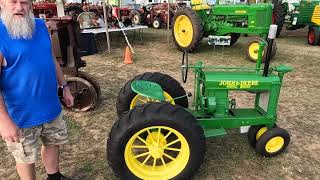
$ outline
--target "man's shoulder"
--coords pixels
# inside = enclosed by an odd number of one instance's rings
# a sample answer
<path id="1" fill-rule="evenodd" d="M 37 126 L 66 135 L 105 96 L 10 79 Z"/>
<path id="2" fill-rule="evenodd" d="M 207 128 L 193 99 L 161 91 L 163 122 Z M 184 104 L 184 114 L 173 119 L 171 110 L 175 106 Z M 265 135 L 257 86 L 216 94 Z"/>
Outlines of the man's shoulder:
<path id="1" fill-rule="evenodd" d="M 35 18 L 34 21 L 35 19 L 35 24 L 38 25 L 45 25 L 45 20 L 44 20 L 40 18 Z"/>

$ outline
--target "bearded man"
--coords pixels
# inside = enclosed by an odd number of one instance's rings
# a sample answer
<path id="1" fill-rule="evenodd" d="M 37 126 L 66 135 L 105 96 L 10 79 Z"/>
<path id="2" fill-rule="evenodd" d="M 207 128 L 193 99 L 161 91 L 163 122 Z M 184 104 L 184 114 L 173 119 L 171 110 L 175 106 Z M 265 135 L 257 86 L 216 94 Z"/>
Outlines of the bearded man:
<path id="1" fill-rule="evenodd" d="M 48 175 L 48 180 L 62 179 L 63 177 L 59 171 L 59 145 L 63 144 L 67 142 L 67 133 L 65 121 L 62 118 L 62 109 L 57 95 L 58 86 L 63 87 L 63 95 L 66 103 L 69 107 L 73 106 L 73 97 L 66 83 L 62 72 L 52 53 L 50 37 L 44 21 L 35 18 L 31 9 L 32 5 L 30 0 L 0 0 L 0 12 L 1 16 L 0 23 L 0 88 L 1 92 L 0 97 L 0 132 L 2 139 L 6 141 L 8 149 L 12 154 L 16 161 L 16 168 L 19 175 L 22 180 L 33 180 L 36 178 L 35 165 L 39 148 L 38 140 L 42 140 L 41 154 L 42 160 Z"/>

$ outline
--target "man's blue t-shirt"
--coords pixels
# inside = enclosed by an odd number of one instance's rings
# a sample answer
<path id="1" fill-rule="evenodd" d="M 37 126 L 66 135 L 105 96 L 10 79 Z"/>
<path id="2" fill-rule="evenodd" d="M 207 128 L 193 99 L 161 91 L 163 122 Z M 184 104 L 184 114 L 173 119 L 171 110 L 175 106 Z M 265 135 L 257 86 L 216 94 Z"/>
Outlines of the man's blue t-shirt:
<path id="1" fill-rule="evenodd" d="M 6 29 L 6 28 L 0 19 L 0 52 L 4 57 L 6 61 L 6 66 L 1 66 L 0 82 L 0 86 L 3 98 L 9 115 L 18 127 L 23 128 L 27 128 L 39 125 L 54 120 L 61 112 L 61 105 L 58 96 L 57 81 L 54 60 L 52 54 L 50 37 L 44 21 L 40 19 L 35 19 L 35 30 L 31 39 L 12 39 Z"/>

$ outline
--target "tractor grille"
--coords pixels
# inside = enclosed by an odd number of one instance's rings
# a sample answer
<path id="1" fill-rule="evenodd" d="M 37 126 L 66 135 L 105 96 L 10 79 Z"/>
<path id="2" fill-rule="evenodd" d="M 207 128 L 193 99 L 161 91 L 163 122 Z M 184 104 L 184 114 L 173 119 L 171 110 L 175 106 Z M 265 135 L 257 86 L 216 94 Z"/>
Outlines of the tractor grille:
<path id="1" fill-rule="evenodd" d="M 266 13 L 262 11 L 257 11 L 256 22 L 256 26 L 259 27 L 264 27 L 266 23 L 267 22 L 269 21 L 266 19 Z"/>
<path id="2" fill-rule="evenodd" d="M 310 16 L 311 18 L 314 11 L 314 6 L 306 5 L 307 6 L 302 6 L 302 7 L 299 14 L 301 14 L 301 17 L 305 20 L 303 21 L 307 21 L 309 20 L 310 22 Z"/>
<path id="3" fill-rule="evenodd" d="M 314 9 L 314 10 L 311 21 L 316 24 L 319 25 L 320 25 L 320 5 L 317 5 Z"/>

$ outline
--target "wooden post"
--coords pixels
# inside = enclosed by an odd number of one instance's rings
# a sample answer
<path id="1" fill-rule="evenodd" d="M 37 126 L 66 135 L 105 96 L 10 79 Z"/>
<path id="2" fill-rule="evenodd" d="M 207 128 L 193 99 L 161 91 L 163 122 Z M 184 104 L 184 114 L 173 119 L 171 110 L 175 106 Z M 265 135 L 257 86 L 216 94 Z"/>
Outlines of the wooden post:
<path id="1" fill-rule="evenodd" d="M 170 28 L 169 30 L 170 22 L 170 5 L 169 0 L 167 0 L 168 8 L 167 24 L 167 42 L 170 43 Z"/>
<path id="2" fill-rule="evenodd" d="M 108 20 L 106 9 L 106 5 L 105 0 L 103 0 L 103 10 L 105 23 L 106 27 L 105 26 L 106 30 L 107 44 L 108 53 L 110 54 L 110 42 L 108 28 L 108 22 L 107 18 Z M 107 5 L 109 5 L 109 0 L 107 0 Z"/>

